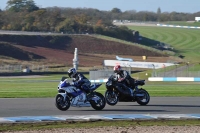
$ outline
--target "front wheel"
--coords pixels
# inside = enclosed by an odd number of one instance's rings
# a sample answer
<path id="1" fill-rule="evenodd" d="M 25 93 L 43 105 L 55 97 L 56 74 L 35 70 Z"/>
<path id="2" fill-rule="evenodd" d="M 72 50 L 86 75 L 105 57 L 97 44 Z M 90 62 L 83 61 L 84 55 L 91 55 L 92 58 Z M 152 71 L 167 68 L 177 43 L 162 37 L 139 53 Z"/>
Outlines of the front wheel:
<path id="1" fill-rule="evenodd" d="M 145 96 L 141 97 L 137 97 L 137 99 L 136 99 L 138 104 L 143 105 L 147 105 L 148 104 L 150 100 L 150 96 L 148 92 L 147 91 L 143 89 L 139 89 L 138 92 L 139 94 L 143 94 Z"/>
<path id="2" fill-rule="evenodd" d="M 112 91 L 107 90 L 105 93 L 105 97 L 107 104 L 111 105 L 112 106 L 116 105 L 118 103 L 119 99 L 116 93 Z"/>
<path id="3" fill-rule="evenodd" d="M 106 103 L 104 96 L 100 93 L 96 92 L 95 93 L 90 101 L 90 103 L 93 109 L 94 108 L 96 110 L 101 110 L 105 107 Z"/>
<path id="4" fill-rule="evenodd" d="M 56 106 L 59 110 L 64 111 L 68 110 L 70 106 L 70 101 L 67 97 L 65 101 L 64 98 L 61 94 L 59 94 L 56 96 L 55 103 Z"/>

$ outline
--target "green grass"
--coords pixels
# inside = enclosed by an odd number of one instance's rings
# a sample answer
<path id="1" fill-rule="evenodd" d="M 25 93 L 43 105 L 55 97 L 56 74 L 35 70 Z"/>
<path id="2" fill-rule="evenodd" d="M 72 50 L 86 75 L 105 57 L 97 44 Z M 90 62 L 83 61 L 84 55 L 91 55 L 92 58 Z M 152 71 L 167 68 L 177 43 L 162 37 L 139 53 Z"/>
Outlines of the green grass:
<path id="1" fill-rule="evenodd" d="M 200 39 L 199 34 L 200 36 L 200 30 L 198 29 L 192 29 L 176 28 L 160 27 L 156 27 L 138 26 L 128 26 L 130 29 L 139 31 L 140 35 L 147 38 L 151 39 L 152 41 L 150 42 L 144 39 L 140 42 L 147 46 L 151 46 L 156 45 L 153 41 L 157 41 L 168 44 L 172 47 L 173 47 L 176 53 L 176 56 L 182 55 L 185 56 L 185 60 L 193 62 L 199 62 L 200 54 Z"/>
<path id="2" fill-rule="evenodd" d="M 55 96 L 55 95 L 57 92 L 57 88 L 58 82 L 19 82 L 13 81 L 15 82 L 7 82 L 1 83 L 0 90 L 0 97 L 9 98 L 15 98 L 22 97 L 20 98 L 35 97 L 50 97 Z"/>
<path id="3" fill-rule="evenodd" d="M 161 96 L 178 97 L 184 97 L 182 96 L 188 97 L 186 96 L 194 97 L 198 97 L 200 92 L 199 87 L 199 85 L 198 84 L 194 85 L 190 85 L 189 83 L 189 85 L 185 84 L 179 85 L 181 84 L 175 85 L 177 84 L 172 84 L 168 83 L 169 85 L 165 84 L 167 85 L 147 85 L 145 88 L 149 93 L 151 96 Z"/>
<path id="4" fill-rule="evenodd" d="M 61 80 L 61 75 L 50 75 L 46 77 L 34 78 L 30 78 L 26 79 L 22 78 L 13 78 L 9 80 L 8 78 L 0 78 L 0 98 L 28 98 L 51 97 L 55 97 L 57 93 L 57 88 L 60 78 Z M 146 85 L 142 86 L 141 87 L 145 89 L 149 92 L 150 96 L 156 96 L 154 97 L 163 96 L 175 96 L 173 97 L 180 96 L 196 96 L 196 97 L 200 96 L 199 82 L 146 82 Z M 104 82 L 96 91 L 100 92 L 104 95 L 106 89 L 105 84 Z M 88 77 L 88 75 L 85 76 Z"/>
<path id="5" fill-rule="evenodd" d="M 182 119 L 184 120 L 126 120 L 108 121 L 99 121 L 101 120 L 95 121 L 74 121 L 56 122 L 51 122 L 33 123 L 22 123 L 24 124 L 18 123 L 6 123 L 0 124 L 0 132 L 10 131 L 8 132 L 17 131 L 22 131 L 45 130 L 47 129 L 48 130 L 61 128 L 66 130 L 66 132 L 68 128 L 83 128 L 108 127 L 112 126 L 113 127 L 126 127 L 145 126 L 189 126 L 187 127 L 194 126 L 200 126 L 200 124 L 199 120 L 192 119 L 190 120 L 186 120 Z M 13 126 L 12 127 L 12 128 L 9 127 Z"/>

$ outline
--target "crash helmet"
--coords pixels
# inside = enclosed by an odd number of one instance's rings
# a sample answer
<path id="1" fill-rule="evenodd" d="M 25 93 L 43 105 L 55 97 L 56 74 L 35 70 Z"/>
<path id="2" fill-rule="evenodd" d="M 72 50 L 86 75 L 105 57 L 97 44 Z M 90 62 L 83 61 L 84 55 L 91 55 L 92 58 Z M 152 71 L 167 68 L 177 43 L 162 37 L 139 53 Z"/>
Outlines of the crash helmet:
<path id="1" fill-rule="evenodd" d="M 115 67 L 114 65 L 113 71 L 114 69 L 114 73 L 118 73 L 122 70 L 120 65 L 116 65 Z"/>
<path id="2" fill-rule="evenodd" d="M 77 73 L 75 68 L 70 68 L 68 71 L 68 76 L 71 78 L 73 78 L 75 75 Z"/>

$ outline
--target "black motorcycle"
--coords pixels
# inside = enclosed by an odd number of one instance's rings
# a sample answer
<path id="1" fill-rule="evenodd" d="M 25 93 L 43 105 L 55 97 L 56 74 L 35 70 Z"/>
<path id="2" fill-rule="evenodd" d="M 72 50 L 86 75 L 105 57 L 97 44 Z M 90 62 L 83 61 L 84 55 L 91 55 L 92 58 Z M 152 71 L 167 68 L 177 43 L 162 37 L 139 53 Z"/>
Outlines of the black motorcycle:
<path id="1" fill-rule="evenodd" d="M 111 75 L 106 83 L 106 87 L 107 89 L 105 93 L 105 97 L 107 104 L 112 105 L 112 106 L 117 104 L 119 102 L 136 102 L 141 105 L 146 105 L 148 104 L 150 100 L 150 96 L 148 92 L 144 89 L 140 88 L 137 87 L 139 86 L 143 86 L 145 84 L 145 80 L 135 80 L 135 86 L 134 88 L 130 88 L 129 86 L 129 90 L 127 90 L 128 86 L 126 89 L 126 90 L 123 91 L 121 90 L 125 88 L 120 87 L 119 88 L 119 83 L 116 78 L 115 75 Z M 126 91 L 130 91 L 129 95 L 125 94 Z"/>

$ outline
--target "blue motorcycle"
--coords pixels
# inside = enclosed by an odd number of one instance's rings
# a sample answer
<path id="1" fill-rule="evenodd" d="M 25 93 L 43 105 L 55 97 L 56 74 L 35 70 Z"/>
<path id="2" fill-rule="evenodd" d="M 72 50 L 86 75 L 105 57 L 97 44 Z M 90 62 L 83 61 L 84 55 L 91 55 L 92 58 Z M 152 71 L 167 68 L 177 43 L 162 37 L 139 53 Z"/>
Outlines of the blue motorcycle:
<path id="1" fill-rule="evenodd" d="M 58 86 L 58 93 L 55 99 L 55 104 L 58 109 L 62 111 L 65 111 L 69 109 L 71 107 L 69 106 L 78 107 L 91 107 L 95 109 L 96 110 L 101 110 L 105 107 L 106 103 L 105 97 L 100 93 L 95 91 L 98 87 L 102 85 L 103 84 L 95 83 L 90 86 L 90 89 L 89 93 L 87 93 L 78 88 L 74 86 L 70 85 L 70 82 L 68 82 L 67 77 L 62 77 L 62 78 Z"/>

